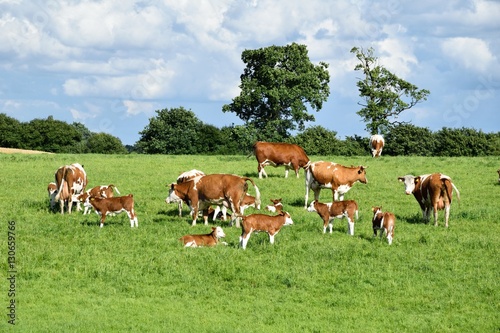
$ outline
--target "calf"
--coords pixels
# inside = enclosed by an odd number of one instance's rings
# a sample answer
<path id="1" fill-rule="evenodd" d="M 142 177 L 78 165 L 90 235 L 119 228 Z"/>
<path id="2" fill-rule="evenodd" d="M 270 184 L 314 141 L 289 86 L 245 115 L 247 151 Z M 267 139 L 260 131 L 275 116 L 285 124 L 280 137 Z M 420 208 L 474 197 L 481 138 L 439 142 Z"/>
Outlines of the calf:
<path id="1" fill-rule="evenodd" d="M 388 244 L 391 245 L 393 240 L 394 236 L 395 225 L 396 219 L 394 214 L 389 212 L 382 212 L 381 207 L 372 207 L 372 211 L 374 214 L 372 222 L 373 230 L 373 237 L 377 237 L 377 231 L 380 231 L 380 238 L 385 234 L 387 238 Z"/>
<path id="2" fill-rule="evenodd" d="M 224 238 L 226 236 L 221 227 L 217 226 L 218 227 L 212 227 L 212 232 L 208 234 L 192 235 L 186 235 L 178 239 L 184 243 L 184 247 L 193 247 L 210 246 L 214 246 L 218 244 L 220 238 Z"/>
<path id="3" fill-rule="evenodd" d="M 332 221 L 336 218 L 340 219 L 345 216 L 348 222 L 348 226 L 347 233 L 350 235 L 354 235 L 354 224 L 355 220 L 354 217 L 358 218 L 358 205 L 356 201 L 352 200 L 339 201 L 335 201 L 330 203 L 321 203 L 317 200 L 314 200 L 310 205 L 308 209 L 309 212 L 317 212 L 319 216 L 323 219 L 324 224 L 323 227 L 323 233 L 326 233 L 327 224 L 329 227 L 329 232 L 332 233 L 333 223 Z"/>
<path id="4" fill-rule="evenodd" d="M 460 200 L 460 195 L 458 190 L 451 180 L 450 176 L 438 173 L 430 174 L 417 176 L 409 175 L 402 176 L 397 179 L 405 184 L 405 193 L 408 195 L 413 194 L 420 206 L 422 211 L 424 221 L 427 223 L 429 221 L 431 208 L 433 209 L 434 221 L 434 225 L 437 226 L 438 210 L 445 209 L 445 227 L 448 227 L 448 223 L 452 199 L 452 191 L 455 190 L 458 200 Z"/>
<path id="5" fill-rule="evenodd" d="M 280 212 L 283 210 L 283 206 L 281 202 L 283 200 L 280 198 L 278 199 L 270 199 L 270 201 L 274 204 L 266 206 L 266 210 L 270 211 L 271 212 Z"/>
<path id="6" fill-rule="evenodd" d="M 48 185 L 47 189 L 50 203 L 50 208 L 53 209 L 54 209 L 56 202 L 55 198 L 57 194 L 57 186 L 55 182 L 50 182 Z"/>
<path id="7" fill-rule="evenodd" d="M 260 210 L 260 202 L 256 202 L 256 197 L 249 194 L 247 192 L 244 196 L 240 206 L 240 215 L 243 215 L 246 208 L 251 207 L 253 207 L 259 210 Z M 213 211 L 213 215 L 212 220 L 215 221 L 219 215 L 220 212 L 222 212 L 222 218 L 225 222 L 226 219 L 228 206 L 226 202 L 221 203 L 223 204 L 217 205 L 216 204 L 216 208 Z M 208 210 L 208 215 L 212 214 L 211 207 Z"/>
<path id="8" fill-rule="evenodd" d="M 243 217 L 242 222 L 242 233 L 240 237 L 240 246 L 245 250 L 249 239 L 252 232 L 265 231 L 269 236 L 269 240 L 271 244 L 274 244 L 274 237 L 280 230 L 282 226 L 287 225 L 292 225 L 293 222 L 289 213 L 282 211 L 279 215 L 273 216 L 262 214 L 251 214 Z"/>
<path id="9" fill-rule="evenodd" d="M 125 211 L 127 214 L 130 220 L 131 227 L 138 227 L 138 221 L 137 216 L 134 209 L 134 201 L 133 196 L 134 195 L 130 194 L 126 196 L 107 198 L 91 198 L 86 205 L 91 205 L 95 210 L 97 214 L 101 216 L 100 222 L 100 226 L 102 229 L 107 214 L 115 213 L 117 214 Z"/>
<path id="10" fill-rule="evenodd" d="M 117 188 L 112 184 L 105 186 L 103 185 L 94 187 L 91 189 L 77 196 L 78 201 L 84 204 L 84 210 L 83 215 L 89 214 L 92 207 L 91 205 L 85 205 L 86 202 L 92 198 L 112 198 L 115 190 L 119 195 L 120 193 Z"/>

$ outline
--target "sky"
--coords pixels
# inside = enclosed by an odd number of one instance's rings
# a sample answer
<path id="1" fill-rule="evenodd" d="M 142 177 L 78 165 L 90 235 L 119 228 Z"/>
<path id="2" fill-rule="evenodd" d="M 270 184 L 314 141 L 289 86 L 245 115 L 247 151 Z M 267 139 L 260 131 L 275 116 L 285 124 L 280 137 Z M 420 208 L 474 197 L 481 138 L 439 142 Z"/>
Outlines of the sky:
<path id="1" fill-rule="evenodd" d="M 358 61 L 350 51 L 353 47 L 373 48 L 382 66 L 421 89 L 431 90 L 428 99 L 403 113 L 400 119 L 435 132 L 443 128 L 473 128 L 487 133 L 500 131 L 500 0 L 446 1 L 424 0 L 415 1 L 325 0 L 191 0 L 136 1 L 132 0 L 81 1 L 29 0 L 0 0 L 0 112 L 23 122 L 50 117 L 70 123 L 80 122 L 93 132 L 104 132 L 120 138 L 123 144 L 134 145 L 140 138 L 140 134 L 158 110 L 183 107 L 194 112 L 202 122 L 219 127 L 244 124 L 234 113 L 222 113 L 222 106 L 239 95 L 240 76 L 245 66 L 241 59 L 243 50 L 298 43 L 306 45 L 311 63 L 327 62 L 330 75 L 330 96 L 319 112 L 310 109 L 316 120 L 306 126 L 321 126 L 336 132 L 340 139 L 356 135 L 368 137 L 364 123 L 356 113 L 362 107 L 356 84 L 363 74 L 353 70 Z"/>

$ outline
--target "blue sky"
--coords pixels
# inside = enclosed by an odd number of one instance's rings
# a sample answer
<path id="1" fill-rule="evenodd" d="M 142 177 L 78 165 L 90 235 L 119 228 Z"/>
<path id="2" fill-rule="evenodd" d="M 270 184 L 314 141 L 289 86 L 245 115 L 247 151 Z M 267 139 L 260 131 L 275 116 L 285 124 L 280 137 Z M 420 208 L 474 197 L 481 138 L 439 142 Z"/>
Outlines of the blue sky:
<path id="1" fill-rule="evenodd" d="M 233 114 L 221 112 L 222 107 L 239 94 L 240 77 L 244 67 L 240 54 L 246 49 L 255 49 L 272 45 L 284 45 L 294 42 L 307 45 L 312 63 L 325 62 L 329 63 L 331 95 L 320 112 L 311 111 L 317 120 L 307 125 L 320 125 L 337 132 L 340 139 L 353 135 L 368 136 L 360 117 L 356 113 L 360 108 L 356 83 L 361 74 L 354 71 L 357 59 L 349 52 L 352 47 L 374 48 L 381 64 L 400 77 L 431 92 L 428 100 L 403 113 L 402 119 L 434 131 L 446 127 L 467 127 L 488 132 L 500 132 L 500 1 L 413 1 L 393 0 L 381 2 L 364 0 L 310 1 L 242 0 L 195 1 L 179 0 L 149 1 L 113 0 L 103 1 L 42 1 L 0 0 L 0 112 L 22 121 L 51 116 L 69 123 L 80 122 L 92 131 L 109 133 L 121 139 L 124 144 L 134 144 L 156 110 L 182 106 L 193 111 L 201 121 L 219 127 L 243 122 Z"/>

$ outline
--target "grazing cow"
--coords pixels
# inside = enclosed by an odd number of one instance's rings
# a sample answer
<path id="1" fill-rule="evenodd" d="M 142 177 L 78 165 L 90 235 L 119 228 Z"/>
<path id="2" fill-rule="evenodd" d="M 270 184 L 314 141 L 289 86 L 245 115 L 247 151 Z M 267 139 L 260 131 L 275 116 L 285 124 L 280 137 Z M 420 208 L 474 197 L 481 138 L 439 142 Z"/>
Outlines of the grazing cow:
<path id="1" fill-rule="evenodd" d="M 271 212 L 280 212 L 283 210 L 282 199 L 283 198 L 278 198 L 280 199 L 270 199 L 270 201 L 274 204 L 266 206 L 266 210 L 270 211 Z"/>
<path id="2" fill-rule="evenodd" d="M 58 169 L 55 174 L 55 178 L 57 187 L 57 193 L 55 197 L 55 202 L 59 201 L 60 205 L 61 214 L 64 214 L 64 209 L 65 203 L 67 203 L 68 209 L 68 213 L 71 213 L 73 201 L 77 201 L 77 211 L 81 210 L 80 203 L 77 198 L 78 195 L 85 191 L 88 181 L 86 173 L 82 165 L 75 163 L 74 164 L 63 166 Z"/>
<path id="3" fill-rule="evenodd" d="M 251 182 L 255 189 L 256 194 L 255 199 L 255 205 L 260 207 L 260 191 L 251 178 L 228 174 L 212 174 L 198 177 L 193 180 L 179 184 L 173 183 L 170 188 L 168 197 L 164 200 L 168 203 L 182 200 L 188 204 L 192 211 L 192 226 L 196 225 L 196 219 L 198 215 L 198 211 L 203 211 L 204 222 L 208 225 L 208 208 L 212 205 L 226 205 L 232 212 L 232 221 L 236 220 L 236 226 L 239 227 L 240 223 L 239 219 L 241 210 L 241 205 L 248 188 L 247 180 Z"/>
<path id="4" fill-rule="evenodd" d="M 188 235 L 183 236 L 178 240 L 183 241 L 184 247 L 193 247 L 210 246 L 214 246 L 218 244 L 220 238 L 224 238 L 226 236 L 221 227 L 217 226 L 218 227 L 212 227 L 212 232 L 208 234 Z"/>
<path id="5" fill-rule="evenodd" d="M 57 184 L 54 182 L 50 182 L 47 187 L 48 195 L 50 203 L 50 208 L 53 209 L 54 209 L 55 203 L 56 203 L 55 198 L 57 194 Z"/>
<path id="6" fill-rule="evenodd" d="M 201 171 L 196 169 L 192 169 L 192 170 L 187 171 L 180 174 L 177 178 L 176 183 L 178 184 L 186 182 L 194 179 L 201 176 L 205 175 L 205 173 Z M 183 201 L 179 199 L 178 204 L 178 216 L 182 218 L 182 211 Z M 168 187 L 171 184 L 167 184 Z"/>
<path id="7" fill-rule="evenodd" d="M 305 202 L 304 208 L 307 209 L 308 205 L 308 200 L 309 190 L 312 189 L 314 193 L 315 201 L 319 199 L 320 190 L 323 188 L 331 188 L 334 201 L 343 200 L 344 194 L 348 192 L 355 182 L 359 181 L 365 184 L 367 183 L 366 172 L 366 167 L 362 166 L 353 167 L 355 166 L 347 167 L 336 163 L 330 162 L 319 161 L 310 164 L 310 165 L 306 170 L 306 178 L 305 183 L 306 187 Z"/>
<path id="8" fill-rule="evenodd" d="M 372 157 L 376 158 L 381 156 L 382 151 L 385 144 L 384 138 L 380 135 L 376 134 L 377 135 L 372 135 L 370 138 L 370 145 L 371 149 Z"/>
<path id="9" fill-rule="evenodd" d="M 327 226 L 329 226 L 329 232 L 332 233 L 333 221 L 336 217 L 340 219 L 345 216 L 348 222 L 347 229 L 347 233 L 350 235 L 354 235 L 354 226 L 355 218 L 358 219 L 358 205 L 356 201 L 352 200 L 340 201 L 336 201 L 329 203 L 322 203 L 316 200 L 310 203 L 308 210 L 310 212 L 317 212 L 319 216 L 323 219 L 323 233 L 326 233 Z"/>
<path id="10" fill-rule="evenodd" d="M 131 227 L 138 227 L 138 221 L 137 216 L 134 209 L 134 199 L 132 194 L 126 196 L 107 198 L 90 198 L 85 205 L 91 205 L 95 210 L 97 214 L 101 216 L 100 222 L 100 226 L 102 229 L 107 215 L 113 213 L 118 214 L 125 211 L 127 214 L 130 220 Z"/>
<path id="11" fill-rule="evenodd" d="M 452 181 L 450 177 L 440 173 L 436 173 L 432 174 L 429 174 L 417 176 L 409 175 L 402 176 L 397 179 L 405 184 L 405 193 L 408 195 L 413 193 L 414 196 L 421 208 L 424 220 L 427 224 L 430 218 L 429 214 L 432 207 L 433 210 L 434 218 L 434 225 L 437 226 L 438 210 L 445 209 L 445 227 L 448 227 L 448 223 L 452 198 L 452 191 L 455 190 L 457 195 L 458 200 L 460 200 L 460 195 L 458 190 Z"/>
<path id="12" fill-rule="evenodd" d="M 385 234 L 387 238 L 388 244 L 391 245 L 393 240 L 394 236 L 395 225 L 396 219 L 394 214 L 389 212 L 382 212 L 382 207 L 372 207 L 372 211 L 374 214 L 372 222 L 373 232 L 374 232 L 373 237 L 377 237 L 377 231 L 380 231 L 380 235 L 381 239 L 384 234 Z"/>
<path id="13" fill-rule="evenodd" d="M 287 225 L 292 225 L 293 222 L 289 213 L 282 211 L 279 215 L 271 216 L 263 214 L 251 214 L 243 217 L 242 224 L 242 234 L 240 237 L 240 246 L 245 250 L 249 239 L 252 232 L 257 232 L 262 231 L 268 233 L 270 243 L 274 245 L 274 237 L 280 230 L 282 226 Z"/>
<path id="14" fill-rule="evenodd" d="M 267 179 L 267 174 L 264 169 L 265 166 L 270 165 L 276 167 L 281 166 L 285 166 L 285 178 L 287 178 L 289 169 L 294 170 L 298 179 L 299 175 L 299 168 L 305 168 L 309 165 L 310 161 L 303 148 L 295 144 L 264 142 L 258 141 L 253 146 L 253 152 L 258 162 L 258 166 L 259 178 L 263 178 L 263 174 Z"/>
<path id="15" fill-rule="evenodd" d="M 94 187 L 91 189 L 77 196 L 78 201 L 82 203 L 87 202 L 91 198 L 112 198 L 115 190 L 119 195 L 120 193 L 117 188 L 112 184 L 105 186 L 103 185 Z M 84 210 L 83 214 L 86 215 L 88 212 L 90 215 L 91 205 L 84 205 Z"/>

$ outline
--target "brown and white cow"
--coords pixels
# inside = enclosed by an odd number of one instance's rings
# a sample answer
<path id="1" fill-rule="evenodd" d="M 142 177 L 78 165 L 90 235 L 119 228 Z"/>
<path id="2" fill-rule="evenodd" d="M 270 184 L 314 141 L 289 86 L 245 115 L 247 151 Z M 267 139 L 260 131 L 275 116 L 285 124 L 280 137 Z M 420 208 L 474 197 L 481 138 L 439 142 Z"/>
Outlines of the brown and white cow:
<path id="1" fill-rule="evenodd" d="M 267 174 L 264 169 L 265 166 L 270 165 L 276 167 L 281 166 L 285 166 L 285 178 L 287 178 L 289 169 L 294 170 L 298 179 L 299 175 L 299 168 L 305 168 L 309 165 L 310 161 L 303 148 L 297 145 L 288 143 L 278 143 L 257 141 L 253 146 L 253 151 L 258 163 L 258 168 L 259 178 L 263 178 L 263 174 L 267 179 Z"/>
<path id="2" fill-rule="evenodd" d="M 122 212 L 126 212 L 129 218 L 131 227 L 138 227 L 138 221 L 137 216 L 134 209 L 134 199 L 132 194 L 129 194 L 126 196 L 107 198 L 90 198 L 88 202 L 84 205 L 91 205 L 95 210 L 97 214 L 101 216 L 100 223 L 100 227 L 102 228 L 104 224 L 107 214 L 118 214 Z"/>
<path id="3" fill-rule="evenodd" d="M 385 144 L 385 140 L 384 139 L 381 135 L 377 134 L 370 136 L 370 145 L 372 156 L 372 157 L 376 158 L 381 156 L 382 151 Z"/>
<path id="4" fill-rule="evenodd" d="M 353 167 L 355 166 L 348 167 L 332 162 L 319 161 L 311 163 L 309 167 L 306 170 L 305 184 L 306 188 L 305 199 L 305 204 L 304 208 L 308 209 L 308 202 L 309 190 L 312 189 L 314 193 L 315 200 L 319 200 L 319 196 L 321 188 L 330 188 L 332 191 L 334 201 L 343 200 L 344 194 L 348 192 L 355 182 L 360 182 L 365 184 L 367 183 L 366 172 L 366 167 L 362 166 Z"/>
<path id="5" fill-rule="evenodd" d="M 381 239 L 384 234 L 385 234 L 387 238 L 388 244 L 391 245 L 394 237 L 395 226 L 396 218 L 394 214 L 390 212 L 382 212 L 382 207 L 372 207 L 372 211 L 374 215 L 372 221 L 373 237 L 377 237 L 377 232 L 380 231 L 380 235 Z"/>
<path id="6" fill-rule="evenodd" d="M 438 226 L 438 210 L 445 209 L 445 227 L 448 227 L 448 223 L 452 198 L 452 191 L 455 190 L 457 195 L 458 200 L 460 200 L 460 193 L 449 176 L 439 173 L 435 173 L 433 174 L 429 174 L 417 176 L 409 175 L 398 177 L 398 180 L 404 183 L 405 187 L 405 193 L 408 195 L 412 193 L 420 206 L 422 211 L 424 221 L 427 223 L 430 217 L 430 210 L 433 209 L 434 221 L 434 225 Z"/>
<path id="7" fill-rule="evenodd" d="M 204 222 L 208 225 L 208 208 L 212 205 L 226 205 L 232 212 L 232 221 L 236 220 L 236 226 L 239 227 L 240 223 L 239 219 L 243 200 L 248 188 L 247 181 L 251 182 L 254 187 L 256 193 L 255 198 L 255 204 L 260 207 L 260 191 L 251 178 L 228 174 L 209 174 L 184 183 L 179 184 L 173 183 L 170 188 L 168 197 L 165 199 L 166 203 L 184 201 L 192 209 L 192 226 L 196 225 L 196 219 L 198 215 L 198 211 L 203 211 Z"/>
<path id="8" fill-rule="evenodd" d="M 78 195 L 85 191 L 88 181 L 86 173 L 82 165 L 75 163 L 74 164 L 62 166 L 55 172 L 55 177 L 57 188 L 57 193 L 55 199 L 56 203 L 59 200 L 61 213 L 62 215 L 64 212 L 65 203 L 68 207 L 68 213 L 71 213 L 73 201 L 77 201 L 77 211 L 81 210 L 80 203 L 77 198 Z"/>
<path id="9" fill-rule="evenodd" d="M 255 209 L 260 210 L 260 201 L 256 203 L 256 199 L 255 196 L 249 195 L 251 194 L 246 193 L 240 206 L 240 215 L 243 215 L 245 210 L 250 207 L 254 207 Z M 222 218 L 225 222 L 227 213 L 227 208 L 230 208 L 224 203 L 221 205 L 216 205 L 216 208 L 214 209 L 213 216 L 213 221 L 215 221 L 221 211 L 222 211 Z"/>
<path id="10" fill-rule="evenodd" d="M 119 195 L 120 193 L 117 188 L 112 184 L 106 185 L 108 186 L 103 185 L 99 186 L 96 186 L 89 190 L 77 196 L 78 201 L 82 203 L 86 202 L 92 198 L 112 198 L 115 190 Z M 90 215 L 91 206 L 84 204 L 84 210 L 83 214 L 86 215 L 88 212 Z"/>
<path id="11" fill-rule="evenodd" d="M 323 221 L 323 233 L 326 233 L 327 226 L 329 226 L 329 232 L 332 233 L 333 225 L 333 220 L 337 218 L 341 219 L 342 217 L 346 217 L 348 222 L 347 227 L 347 233 L 350 235 L 354 235 L 354 226 L 355 218 L 358 219 L 358 206 L 357 202 L 353 200 L 337 201 L 332 202 L 328 203 L 322 203 L 316 200 L 314 200 L 308 208 L 308 212 L 317 212 Z"/>
<path id="12" fill-rule="evenodd" d="M 57 184 L 54 182 L 50 182 L 48 185 L 47 190 L 50 203 L 50 208 L 53 209 L 54 209 L 55 203 L 56 203 L 55 198 L 57 194 Z"/>
<path id="13" fill-rule="evenodd" d="M 186 182 L 194 179 L 198 177 L 206 175 L 205 174 L 205 173 L 201 171 L 196 169 L 192 169 L 192 170 L 187 171 L 180 174 L 177 178 L 176 183 L 178 184 Z M 183 201 L 179 199 L 178 204 L 178 216 L 182 218 L 182 211 Z M 167 184 L 168 187 L 171 184 Z"/>
<path id="14" fill-rule="evenodd" d="M 280 212 L 283 210 L 282 199 L 283 198 L 279 198 L 277 199 L 270 199 L 270 200 L 272 203 L 272 205 L 269 205 L 265 207 L 265 209 L 271 212 Z"/>
<path id="15" fill-rule="evenodd" d="M 186 235 L 179 239 L 184 245 L 184 247 L 195 247 L 210 246 L 214 246 L 218 244 L 220 238 L 224 238 L 226 236 L 221 227 L 217 226 L 218 227 L 212 227 L 212 231 L 208 234 Z"/>
<path id="16" fill-rule="evenodd" d="M 282 211 L 277 215 L 273 216 L 262 214 L 251 214 L 243 217 L 242 224 L 242 233 L 240 237 L 240 246 L 245 250 L 249 239 L 252 232 L 266 232 L 269 236 L 269 240 L 271 244 L 274 244 L 274 239 L 275 235 L 279 232 L 282 226 L 287 225 L 292 225 L 293 221 L 289 213 Z"/>

